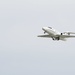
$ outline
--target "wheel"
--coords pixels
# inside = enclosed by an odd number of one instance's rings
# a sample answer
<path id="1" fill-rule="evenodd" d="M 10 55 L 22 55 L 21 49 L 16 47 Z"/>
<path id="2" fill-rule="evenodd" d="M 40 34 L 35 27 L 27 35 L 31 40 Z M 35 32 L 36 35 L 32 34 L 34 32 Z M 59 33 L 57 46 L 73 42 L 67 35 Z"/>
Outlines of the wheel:
<path id="1" fill-rule="evenodd" d="M 44 34 L 46 33 L 45 31 Z"/>
<path id="2" fill-rule="evenodd" d="M 63 33 L 60 34 L 63 35 Z"/>
<path id="3" fill-rule="evenodd" d="M 58 40 L 60 40 L 60 37 L 58 37 Z"/>
<path id="4" fill-rule="evenodd" d="M 53 38 L 52 36 L 52 40 L 55 40 L 54 36 Z"/>

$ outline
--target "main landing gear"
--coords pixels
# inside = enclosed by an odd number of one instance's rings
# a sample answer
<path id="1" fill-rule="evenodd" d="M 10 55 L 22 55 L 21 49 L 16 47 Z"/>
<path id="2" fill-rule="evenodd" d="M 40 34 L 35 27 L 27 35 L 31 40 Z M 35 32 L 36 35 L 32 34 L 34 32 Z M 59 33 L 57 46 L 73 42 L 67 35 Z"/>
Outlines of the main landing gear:
<path id="1" fill-rule="evenodd" d="M 60 34 L 63 35 L 63 33 Z"/>
<path id="2" fill-rule="evenodd" d="M 52 37 L 53 40 L 60 40 L 60 37 Z"/>

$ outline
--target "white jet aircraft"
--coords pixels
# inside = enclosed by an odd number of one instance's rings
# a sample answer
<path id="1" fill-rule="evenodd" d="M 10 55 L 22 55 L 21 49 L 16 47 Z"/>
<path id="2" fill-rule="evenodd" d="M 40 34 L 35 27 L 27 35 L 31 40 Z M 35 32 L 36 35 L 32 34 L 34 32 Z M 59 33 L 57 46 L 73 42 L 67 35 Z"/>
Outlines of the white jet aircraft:
<path id="1" fill-rule="evenodd" d="M 44 34 L 47 33 L 46 35 L 38 35 L 38 37 L 39 37 L 52 38 L 53 40 L 57 40 L 58 41 L 59 40 L 66 41 L 66 37 L 67 38 L 75 37 L 75 35 L 72 34 L 75 34 L 74 32 L 65 32 L 61 33 L 54 29 L 55 28 L 49 27 L 43 27 L 42 29 L 44 32 Z"/>

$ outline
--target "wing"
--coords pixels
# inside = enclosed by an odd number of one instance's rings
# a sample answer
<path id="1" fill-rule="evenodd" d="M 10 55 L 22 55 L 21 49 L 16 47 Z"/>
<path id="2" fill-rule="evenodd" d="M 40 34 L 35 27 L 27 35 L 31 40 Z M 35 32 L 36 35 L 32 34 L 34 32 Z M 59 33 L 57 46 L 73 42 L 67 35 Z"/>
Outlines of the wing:
<path id="1" fill-rule="evenodd" d="M 39 35 L 36 37 L 44 37 L 51 38 L 51 36 L 49 35 Z"/>
<path id="2" fill-rule="evenodd" d="M 65 38 L 75 38 L 75 36 L 71 35 L 57 35 L 58 37 Z"/>

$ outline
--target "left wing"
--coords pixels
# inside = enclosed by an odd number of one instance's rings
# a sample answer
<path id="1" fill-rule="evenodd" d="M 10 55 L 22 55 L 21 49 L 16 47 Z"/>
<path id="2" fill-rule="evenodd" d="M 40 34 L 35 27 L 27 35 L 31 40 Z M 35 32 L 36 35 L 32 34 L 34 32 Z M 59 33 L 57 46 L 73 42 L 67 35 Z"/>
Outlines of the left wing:
<path id="1" fill-rule="evenodd" d="M 51 38 L 51 36 L 49 35 L 38 35 L 38 37 L 44 37 Z"/>

